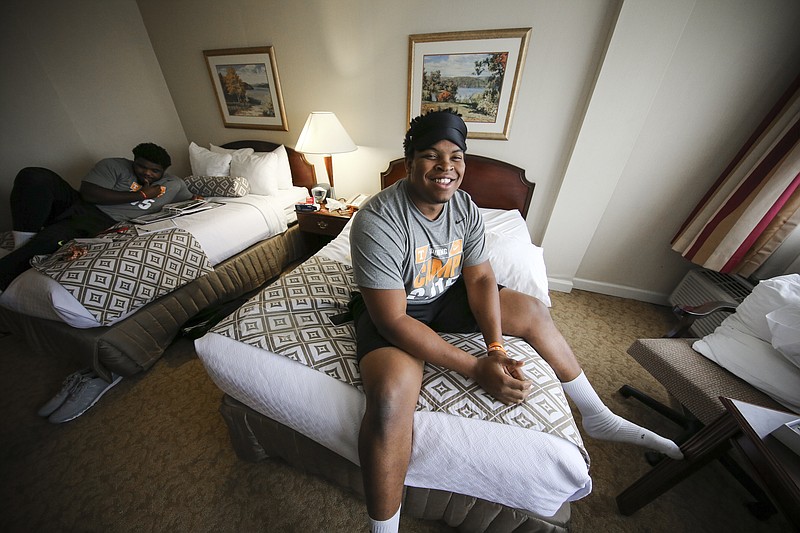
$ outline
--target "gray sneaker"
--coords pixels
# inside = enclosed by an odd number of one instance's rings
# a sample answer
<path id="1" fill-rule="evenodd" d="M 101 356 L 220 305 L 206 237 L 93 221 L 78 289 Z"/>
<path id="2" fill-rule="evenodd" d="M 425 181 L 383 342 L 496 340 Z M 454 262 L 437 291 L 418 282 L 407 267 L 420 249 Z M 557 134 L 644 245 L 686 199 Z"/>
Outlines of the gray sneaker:
<path id="1" fill-rule="evenodd" d="M 71 374 L 65 379 L 59 392 L 54 396 L 38 410 L 37 415 L 44 417 L 48 417 L 65 402 L 68 396 L 75 388 L 83 376 L 96 376 L 92 368 L 85 368 Z"/>
<path id="2" fill-rule="evenodd" d="M 111 388 L 121 381 L 122 377 L 112 373 L 112 380 L 110 383 L 95 374 L 82 376 L 61 406 L 49 416 L 48 420 L 53 423 L 62 423 L 72 420 L 85 412 L 90 408 Z"/>

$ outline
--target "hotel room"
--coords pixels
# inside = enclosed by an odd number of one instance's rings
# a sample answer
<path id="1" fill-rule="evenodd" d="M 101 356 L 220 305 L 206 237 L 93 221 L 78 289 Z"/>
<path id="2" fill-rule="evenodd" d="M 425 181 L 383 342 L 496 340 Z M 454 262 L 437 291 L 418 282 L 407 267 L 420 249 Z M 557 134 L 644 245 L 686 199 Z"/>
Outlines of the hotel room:
<path id="1" fill-rule="evenodd" d="M 334 155 L 337 197 L 376 193 L 390 161 L 400 158 L 409 112 L 409 36 L 447 32 L 531 28 L 503 138 L 470 138 L 468 152 L 519 166 L 536 186 L 524 220 L 531 242 L 542 248 L 555 318 L 589 373 L 609 363 L 624 369 L 624 379 L 600 378 L 597 391 L 619 413 L 673 436 L 677 428 L 613 393 L 628 379 L 662 399 L 665 391 L 624 352 L 636 338 L 659 336 L 670 327 L 669 296 L 694 265 L 672 250 L 670 242 L 690 213 L 797 76 L 800 63 L 800 5 L 790 0 L 745 1 L 697 0 L 658 2 L 639 0 L 505 0 L 497 3 L 345 0 L 292 2 L 216 0 L 81 0 L 65 3 L 26 3 L 15 0 L 6 6 L 3 27 L 3 141 L 0 145 L 0 230 L 12 229 L 8 201 L 15 174 L 26 165 L 51 168 L 75 186 L 94 163 L 103 157 L 127 157 L 138 142 L 153 141 L 172 155 L 170 172 L 182 178 L 191 174 L 189 147 L 253 140 L 294 148 L 310 112 L 333 111 L 359 149 Z M 31 353 L 17 334 L 2 337 L 4 389 L 3 453 L 10 458 L 3 471 L 4 495 L 19 511 L 0 518 L 3 529 L 126 530 L 309 530 L 348 531 L 363 527 L 363 501 L 335 485 L 276 462 L 252 464 L 235 458 L 219 408 L 221 396 L 187 339 L 179 339 L 144 372 L 123 381 L 86 415 L 64 426 L 48 424 L 34 414 L 75 365 L 63 357 Z M 588 441 L 593 491 L 570 505 L 572 530 L 658 531 L 779 530 L 789 527 L 778 514 L 760 522 L 743 507 L 748 495 L 720 469 L 698 475 L 630 517 L 620 516 L 613 498 L 650 468 L 636 449 Z M 204 51 L 272 47 L 284 114 L 280 128 L 225 127 Z M 402 516 L 401 531 L 450 531 L 443 521 Z M 323 156 L 305 154 L 319 183 L 328 181 Z M 582 311 L 597 321 L 594 340 L 579 328 Z M 71 449 L 81 449 L 80 469 L 63 467 Z M 608 350 L 612 363 L 591 360 L 597 350 Z M 159 472 L 182 472 L 166 480 Z"/>

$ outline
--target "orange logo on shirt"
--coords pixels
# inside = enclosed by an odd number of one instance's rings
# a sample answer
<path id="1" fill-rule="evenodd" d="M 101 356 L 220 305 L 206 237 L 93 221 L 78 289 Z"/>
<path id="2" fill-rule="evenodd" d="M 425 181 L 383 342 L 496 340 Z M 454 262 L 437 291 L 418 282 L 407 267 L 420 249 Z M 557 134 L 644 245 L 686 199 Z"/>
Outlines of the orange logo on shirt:
<path id="1" fill-rule="evenodd" d="M 421 246 L 415 250 L 415 276 L 413 282 L 413 289 L 407 297 L 411 300 L 429 298 L 442 293 L 457 280 L 460 275 L 463 256 L 463 239 L 456 239 L 448 244 L 436 245 L 427 245 Z"/>
<path id="2" fill-rule="evenodd" d="M 419 264 L 425 262 L 428 258 L 428 254 L 429 246 L 425 245 L 416 249 L 415 254 L 415 263 Z"/>

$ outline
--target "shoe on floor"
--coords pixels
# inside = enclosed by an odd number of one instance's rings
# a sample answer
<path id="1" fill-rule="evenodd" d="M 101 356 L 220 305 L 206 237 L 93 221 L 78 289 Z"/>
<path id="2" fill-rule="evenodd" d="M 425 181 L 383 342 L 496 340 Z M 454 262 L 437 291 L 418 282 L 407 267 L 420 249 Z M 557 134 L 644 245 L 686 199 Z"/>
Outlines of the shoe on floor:
<path id="1" fill-rule="evenodd" d="M 68 396 L 74 389 L 82 377 L 90 375 L 93 377 L 96 376 L 92 368 L 84 368 L 71 374 L 65 379 L 59 392 L 54 396 L 39 409 L 37 413 L 39 416 L 48 417 L 64 403 Z"/>
<path id="2" fill-rule="evenodd" d="M 104 394 L 122 380 L 122 376 L 112 374 L 112 380 L 110 383 L 95 374 L 82 376 L 72 391 L 68 394 L 67 398 L 61 406 L 47 418 L 51 423 L 63 423 L 74 419 L 81 415 L 94 405 Z"/>

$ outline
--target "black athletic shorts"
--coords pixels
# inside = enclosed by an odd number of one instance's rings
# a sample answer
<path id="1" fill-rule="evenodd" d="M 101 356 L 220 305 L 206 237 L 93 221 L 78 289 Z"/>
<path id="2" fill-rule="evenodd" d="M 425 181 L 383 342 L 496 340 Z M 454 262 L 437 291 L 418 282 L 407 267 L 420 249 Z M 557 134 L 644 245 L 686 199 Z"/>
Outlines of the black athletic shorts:
<path id="1" fill-rule="evenodd" d="M 407 305 L 407 315 L 426 324 L 436 332 L 459 333 L 472 333 L 480 331 L 469 306 L 465 284 L 461 276 L 441 297 L 428 304 Z M 359 361 L 368 353 L 379 348 L 394 346 L 380 334 L 367 311 L 362 295 L 358 292 L 353 292 L 349 307 L 353 317 L 357 342 L 357 360 Z M 498 285 L 498 289 L 502 289 L 503 285 Z"/>

